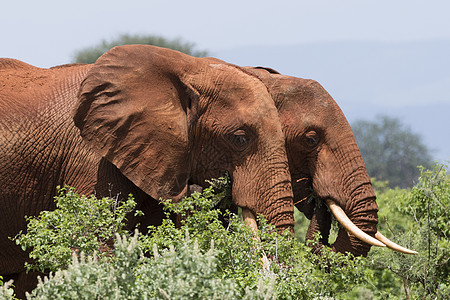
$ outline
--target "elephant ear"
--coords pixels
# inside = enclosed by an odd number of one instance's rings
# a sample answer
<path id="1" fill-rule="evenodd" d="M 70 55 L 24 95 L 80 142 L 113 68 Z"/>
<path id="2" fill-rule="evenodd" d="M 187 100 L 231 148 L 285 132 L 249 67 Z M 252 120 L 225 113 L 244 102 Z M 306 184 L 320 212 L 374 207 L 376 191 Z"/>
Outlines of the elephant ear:
<path id="1" fill-rule="evenodd" d="M 272 92 L 274 81 L 275 83 L 274 77 L 271 75 L 281 75 L 279 72 L 271 68 L 258 66 L 259 67 L 244 67 L 244 69 L 252 74 L 262 81 L 266 86 L 268 88 L 269 92 Z"/>
<path id="2" fill-rule="evenodd" d="M 265 70 L 271 74 L 280 74 L 279 72 L 271 68 L 267 67 L 258 66 L 253 68 L 256 69 Z"/>
<path id="3" fill-rule="evenodd" d="M 74 123 L 80 130 L 81 135 L 85 142 L 95 151 L 115 165 L 119 170 L 137 186 L 153 198 L 171 198 L 177 200 L 183 196 L 187 188 L 190 171 L 188 128 L 188 116 L 191 110 L 192 101 L 196 94 L 189 86 L 184 84 L 173 70 L 174 63 L 185 61 L 191 57 L 172 50 L 149 46 L 134 45 L 113 48 L 97 60 L 82 83 L 78 94 L 79 102 L 74 114 Z"/>

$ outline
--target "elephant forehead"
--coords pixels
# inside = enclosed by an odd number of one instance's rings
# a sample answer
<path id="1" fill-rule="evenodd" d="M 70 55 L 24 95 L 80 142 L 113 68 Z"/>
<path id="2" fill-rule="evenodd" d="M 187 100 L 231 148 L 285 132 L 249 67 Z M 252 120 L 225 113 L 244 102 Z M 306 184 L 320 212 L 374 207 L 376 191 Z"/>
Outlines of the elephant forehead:
<path id="1" fill-rule="evenodd" d="M 249 105 L 237 105 L 232 108 L 234 109 L 210 109 L 206 115 L 201 119 L 209 123 L 213 122 L 215 130 L 223 131 L 234 130 L 241 128 L 247 128 L 255 133 L 259 134 L 263 133 L 282 138 L 281 123 L 277 111 L 274 107 L 261 107 L 253 102 Z"/>
<path id="2" fill-rule="evenodd" d="M 290 110 L 294 109 L 304 109 L 307 107 L 311 110 L 319 108 L 331 106 L 334 102 L 333 98 L 328 93 L 318 82 L 314 80 L 285 76 L 278 76 L 268 88 L 273 97 L 277 107 L 285 107 Z"/>
<path id="3" fill-rule="evenodd" d="M 277 106 L 282 122 L 288 122 L 293 121 L 297 122 L 301 121 L 304 125 L 323 124 L 331 120 L 340 116 L 340 109 L 332 98 L 332 97 L 327 94 L 316 94 L 298 92 L 288 95 L 284 94 L 285 100 L 281 104 Z"/>
<path id="4" fill-rule="evenodd" d="M 321 124 L 318 117 L 317 116 L 308 114 L 304 112 L 298 112 L 300 113 L 284 116 L 282 117 L 281 121 L 285 127 L 296 128 L 300 130 L 301 129 L 307 128 L 318 127 L 319 124 Z"/>
<path id="5" fill-rule="evenodd" d="M 224 87 L 214 102 L 208 104 L 221 109 L 216 110 L 224 113 L 227 111 L 232 114 L 238 114 L 244 116 L 244 115 L 252 118 L 265 117 L 274 117 L 278 118 L 278 112 L 271 97 L 270 96 L 264 86 L 235 85 L 230 87 Z"/>
<path id="6" fill-rule="evenodd" d="M 245 119 L 248 123 L 252 124 L 260 124 L 264 126 L 266 124 L 271 124 L 275 125 L 279 124 L 281 126 L 280 118 L 277 110 L 273 102 L 270 98 L 266 101 L 264 101 L 268 99 L 261 97 L 255 97 L 257 98 L 247 100 L 242 102 L 242 105 L 238 105 L 235 111 L 239 116 Z"/>
<path id="7" fill-rule="evenodd" d="M 225 100 L 230 99 L 234 101 L 238 100 L 243 101 L 251 101 L 252 99 L 260 101 L 260 99 L 267 102 L 271 101 L 270 95 L 262 81 L 250 74 L 235 66 L 226 64 L 210 64 L 213 70 L 212 79 L 219 92 Z"/>

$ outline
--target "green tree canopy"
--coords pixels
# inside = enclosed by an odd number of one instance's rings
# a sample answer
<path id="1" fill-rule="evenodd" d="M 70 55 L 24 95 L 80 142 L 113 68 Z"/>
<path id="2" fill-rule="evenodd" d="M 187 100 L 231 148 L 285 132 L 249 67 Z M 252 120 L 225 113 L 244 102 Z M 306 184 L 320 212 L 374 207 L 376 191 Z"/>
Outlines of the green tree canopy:
<path id="1" fill-rule="evenodd" d="M 355 122 L 352 126 L 354 134 L 367 168 L 369 175 L 383 181 L 389 181 L 389 186 L 405 188 L 412 187 L 417 180 L 420 173 L 417 167 L 420 165 L 430 169 L 432 163 L 432 159 L 428 149 L 422 142 L 421 137 L 402 124 L 398 119 L 386 116 L 380 116 L 376 122 L 359 120 Z"/>
<path id="2" fill-rule="evenodd" d="M 203 50 L 197 50 L 194 43 L 186 42 L 178 38 L 171 40 L 159 36 L 151 35 L 131 35 L 125 34 L 116 39 L 110 41 L 104 40 L 98 45 L 82 49 L 76 52 L 74 56 L 74 63 L 93 63 L 104 53 L 115 46 L 135 44 L 151 45 L 173 49 L 197 57 L 203 57 L 208 55 L 208 52 Z"/>

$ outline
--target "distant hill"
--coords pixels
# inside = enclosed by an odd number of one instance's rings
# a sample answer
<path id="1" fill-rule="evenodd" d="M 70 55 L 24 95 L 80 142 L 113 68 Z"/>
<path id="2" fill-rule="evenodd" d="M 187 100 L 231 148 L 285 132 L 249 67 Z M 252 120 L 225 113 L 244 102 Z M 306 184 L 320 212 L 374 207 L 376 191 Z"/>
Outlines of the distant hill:
<path id="1" fill-rule="evenodd" d="M 315 79 L 323 85 L 339 104 L 350 122 L 360 119 L 373 119 L 380 114 L 385 114 L 399 118 L 415 132 L 421 135 L 434 156 L 439 161 L 450 160 L 450 40 L 444 41 L 394 42 L 334 42 L 281 46 L 252 46 L 216 51 L 213 55 L 226 61 L 240 65 L 261 66 L 271 67 L 284 74 L 298 77 Z"/>

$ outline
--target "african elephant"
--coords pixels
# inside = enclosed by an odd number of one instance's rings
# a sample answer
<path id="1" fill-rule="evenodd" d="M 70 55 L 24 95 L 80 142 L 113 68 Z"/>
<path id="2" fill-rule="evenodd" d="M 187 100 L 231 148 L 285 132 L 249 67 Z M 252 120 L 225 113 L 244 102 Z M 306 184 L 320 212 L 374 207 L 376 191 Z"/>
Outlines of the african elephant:
<path id="1" fill-rule="evenodd" d="M 37 68 L 13 59 L 0 59 L 0 272 L 6 279 L 14 278 L 19 289 L 31 289 L 25 285 L 24 264 L 29 256 L 8 239 L 27 227 L 23 216 L 37 215 L 40 211 L 55 209 L 53 199 L 57 186 L 66 184 L 75 187 L 79 193 L 103 196 L 133 194 L 145 216 L 140 222 L 143 227 L 160 223 L 164 215 L 157 199 L 171 198 L 177 201 L 185 195 L 189 184 L 205 185 L 205 180 L 229 173 L 232 181 L 233 201 L 251 221 L 261 212 L 279 230 L 293 230 L 293 197 L 283 133 L 276 108 L 264 84 L 258 79 L 241 68 L 218 60 L 211 63 L 208 59 L 196 58 L 172 50 L 149 46 L 134 45 L 113 48 L 91 65 L 66 65 L 48 69 Z M 139 220 L 130 219 L 130 227 Z"/>
<path id="2" fill-rule="evenodd" d="M 273 69 L 258 67 L 246 67 L 246 69 L 262 80 L 267 87 L 279 112 L 286 143 L 295 206 L 311 220 L 307 233 L 306 240 L 311 240 L 316 232 L 321 232 L 320 244 L 327 245 L 331 226 L 330 210 L 344 227 L 339 229 L 336 241 L 331 246 L 333 250 L 366 256 L 372 245 L 383 246 L 405 253 L 413 254 L 418 253 L 404 248 L 390 241 L 377 231 L 377 206 L 375 194 L 372 188 L 370 179 L 350 126 L 338 105 L 320 84 L 315 81 L 282 75 Z M 312 193 L 324 203 L 315 207 L 315 203 L 306 201 Z"/>

